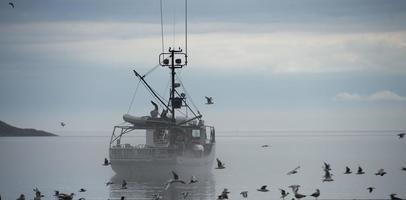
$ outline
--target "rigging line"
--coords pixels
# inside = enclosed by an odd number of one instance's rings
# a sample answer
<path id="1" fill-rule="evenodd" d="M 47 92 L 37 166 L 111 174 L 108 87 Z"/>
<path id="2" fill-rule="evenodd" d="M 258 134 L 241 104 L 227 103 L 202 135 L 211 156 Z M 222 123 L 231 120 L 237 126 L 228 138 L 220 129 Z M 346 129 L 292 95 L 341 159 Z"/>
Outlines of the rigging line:
<path id="1" fill-rule="evenodd" d="M 162 98 L 157 92 L 156 94 L 156 91 L 151 88 L 150 91 L 147 86 L 144 82 L 142 82 L 145 88 L 147 88 L 147 90 L 150 94 L 152 98 L 156 99 L 156 98 L 153 93 L 154 91 L 156 95 L 160 97 L 159 98 L 163 99 Z M 160 100 L 159 103 L 161 103 L 161 104 L 158 104 L 160 108 L 165 109 L 166 109 L 165 105 L 162 106 L 162 104 L 161 106 L 162 102 Z"/>
<path id="2" fill-rule="evenodd" d="M 172 5 L 173 17 L 173 35 L 172 48 L 175 49 L 175 28 L 176 22 L 175 24 L 176 20 L 176 5 Z"/>
<path id="3" fill-rule="evenodd" d="M 133 94 L 132 99 L 126 114 L 128 114 L 130 111 L 134 102 L 136 94 L 138 90 L 141 80 L 139 80 L 135 90 Z"/>
<path id="4" fill-rule="evenodd" d="M 187 0 L 185 0 L 185 52 L 187 57 L 188 50 L 187 45 L 187 21 L 188 23 L 187 19 L 188 21 L 187 8 Z M 186 62 L 185 64 L 187 64 L 187 59 L 186 57 Z"/>
<path id="5" fill-rule="evenodd" d="M 191 97 L 191 96 L 187 91 L 180 77 L 181 76 L 176 75 L 177 78 L 181 84 L 182 88 L 185 92 L 186 94 L 189 98 L 192 105 L 197 112 L 200 113 L 199 109 L 198 109 L 193 100 Z"/>
<path id="6" fill-rule="evenodd" d="M 164 33 L 163 18 L 163 4 L 162 0 L 160 0 L 160 9 L 161 25 L 161 36 L 162 48 L 162 52 L 164 52 Z"/>

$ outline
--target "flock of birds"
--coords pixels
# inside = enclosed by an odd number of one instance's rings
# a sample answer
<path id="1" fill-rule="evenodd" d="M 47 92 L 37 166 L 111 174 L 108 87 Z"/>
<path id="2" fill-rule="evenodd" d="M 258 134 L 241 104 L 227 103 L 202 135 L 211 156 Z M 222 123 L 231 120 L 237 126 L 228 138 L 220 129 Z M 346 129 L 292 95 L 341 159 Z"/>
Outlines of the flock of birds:
<path id="1" fill-rule="evenodd" d="M 322 178 L 322 182 L 330 182 L 334 181 L 331 167 L 329 163 L 324 162 L 323 169 L 324 174 Z M 303 194 L 299 193 L 300 185 L 292 185 L 288 186 L 292 191 L 292 196 L 293 194 L 292 200 L 300 200 L 308 195 Z M 230 193 L 228 189 L 224 187 L 224 190 L 218 196 L 217 200 L 229 199 L 228 194 Z M 284 200 L 290 193 L 283 189 L 279 189 L 281 196 L 279 198 Z M 314 198 L 317 200 L 321 194 L 320 189 L 316 189 L 315 192 L 307 196 L 309 196 Z M 214 169 L 225 169 L 225 165 L 222 161 L 217 158 L 217 167 Z M 297 167 L 288 172 L 287 171 L 287 175 L 291 175 L 299 173 L 300 166 Z M 388 173 L 383 169 L 379 169 L 375 174 L 377 176 L 383 176 Z M 361 166 L 359 166 L 355 174 L 358 175 L 362 175 L 366 173 Z M 389 195 L 391 200 L 403 200 L 397 196 L 397 194 L 393 193 Z M 263 192 L 268 192 L 267 185 L 263 185 L 256 191 Z M 248 198 L 248 191 L 241 191 L 240 194 L 243 198 Z M 351 174 L 353 173 L 347 165 L 345 168 L 344 174 Z M 371 194 L 376 188 L 374 187 L 367 187 L 366 190 Z M 405 133 L 396 134 L 401 139 L 405 137 Z M 401 167 L 400 171 L 401 170 L 406 172 L 406 167 Z M 269 145 L 262 145 L 262 147 L 269 147 Z"/>

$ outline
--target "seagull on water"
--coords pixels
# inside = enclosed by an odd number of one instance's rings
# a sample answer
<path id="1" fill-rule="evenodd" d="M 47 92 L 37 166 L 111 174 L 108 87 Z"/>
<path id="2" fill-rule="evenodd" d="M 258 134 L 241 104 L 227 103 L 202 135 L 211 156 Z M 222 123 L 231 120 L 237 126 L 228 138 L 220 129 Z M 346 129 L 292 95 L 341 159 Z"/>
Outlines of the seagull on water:
<path id="1" fill-rule="evenodd" d="M 34 200 L 41 200 L 42 196 L 43 197 L 45 196 L 41 194 L 40 190 L 36 187 L 36 188 L 32 190 L 36 193 L 35 194 Z"/>
<path id="2" fill-rule="evenodd" d="M 372 193 L 375 188 L 376 187 L 369 187 L 366 189 L 370 192 L 368 193 Z"/>
<path id="3" fill-rule="evenodd" d="M 288 172 L 287 175 L 290 175 L 298 173 L 298 171 L 296 170 L 300 169 L 300 166 L 299 166 L 294 169 Z"/>
<path id="4" fill-rule="evenodd" d="M 239 193 L 244 197 L 242 198 L 247 198 L 248 196 L 248 191 L 243 191 Z"/>
<path id="5" fill-rule="evenodd" d="M 358 170 L 356 174 L 359 175 L 365 174 L 365 173 L 361 167 L 359 165 Z"/>
<path id="6" fill-rule="evenodd" d="M 227 188 L 224 188 L 222 192 L 218 197 L 219 200 L 224 199 L 228 199 L 228 194 L 230 193 Z"/>
<path id="7" fill-rule="evenodd" d="M 261 147 L 265 148 L 270 146 L 266 144 L 261 146 Z"/>
<path id="8" fill-rule="evenodd" d="M 60 124 L 62 127 L 66 126 L 66 123 L 64 122 L 60 122 Z"/>
<path id="9" fill-rule="evenodd" d="M 206 104 L 209 105 L 214 103 L 213 100 L 213 98 L 211 97 L 205 96 L 206 100 Z"/>
<path id="10" fill-rule="evenodd" d="M 398 194 L 393 194 L 395 193 L 391 194 L 390 195 L 390 199 L 393 200 L 403 200 L 400 198 L 395 196 Z"/>
<path id="11" fill-rule="evenodd" d="M 9 2 L 8 4 L 13 8 L 15 8 L 15 6 L 13 2 Z"/>
<path id="12" fill-rule="evenodd" d="M 262 187 L 256 190 L 262 192 L 266 192 L 270 191 L 267 189 L 267 185 L 262 185 L 264 186 L 260 186 Z"/>
<path id="13" fill-rule="evenodd" d="M 165 186 L 165 190 L 167 190 L 170 186 L 171 184 L 176 183 L 186 184 L 186 182 L 182 180 L 179 179 L 179 175 L 177 174 L 173 171 L 172 170 L 173 178 L 174 179 L 169 179 L 166 184 Z"/>
<path id="14" fill-rule="evenodd" d="M 54 196 L 59 196 L 59 194 L 60 194 L 58 190 L 54 190 Z"/>
<path id="15" fill-rule="evenodd" d="M 315 189 L 317 190 L 309 196 L 311 196 L 315 198 L 317 200 L 317 199 L 320 195 L 320 190 L 319 189 Z"/>
<path id="16" fill-rule="evenodd" d="M 379 174 L 379 176 L 383 176 L 387 173 L 383 170 L 385 169 L 381 169 L 376 173 L 374 174 L 378 176 Z"/>
<path id="17" fill-rule="evenodd" d="M 286 190 L 280 189 L 279 188 L 281 195 L 280 199 L 281 198 L 284 200 L 286 196 L 290 195 L 289 194 L 289 192 L 284 191 Z"/>
<path id="18" fill-rule="evenodd" d="M 60 200 L 72 200 L 74 195 L 76 195 L 74 193 L 68 194 L 63 193 L 59 193 L 58 198 Z"/>
<path id="19" fill-rule="evenodd" d="M 20 194 L 19 198 L 16 199 L 18 200 L 25 200 L 25 195 L 24 194 Z"/>
<path id="20" fill-rule="evenodd" d="M 217 158 L 216 157 L 217 165 L 216 169 L 224 169 L 225 168 L 225 164 L 222 162 Z"/>
<path id="21" fill-rule="evenodd" d="M 399 140 L 400 139 L 404 138 L 405 134 L 406 133 L 401 133 L 397 134 L 399 136 Z"/>
<path id="22" fill-rule="evenodd" d="M 107 158 L 105 158 L 104 161 L 103 166 L 107 166 L 111 164 Z"/>
<path id="23" fill-rule="evenodd" d="M 299 193 L 298 192 L 298 187 L 297 190 L 293 190 L 293 187 L 292 190 L 294 194 L 295 198 L 301 200 L 299 199 L 303 198 L 307 196 Z"/>
<path id="24" fill-rule="evenodd" d="M 346 167 L 346 172 L 345 170 L 344 174 L 351 174 L 352 173 L 351 169 L 347 166 Z"/>
<path id="25" fill-rule="evenodd" d="M 406 167 L 402 167 L 401 169 L 402 171 L 406 171 Z"/>
<path id="26" fill-rule="evenodd" d="M 123 179 L 121 187 L 121 189 L 127 189 L 127 182 Z"/>
<path id="27" fill-rule="evenodd" d="M 82 188 L 78 191 L 81 192 L 86 192 L 87 190 L 83 188 Z"/>

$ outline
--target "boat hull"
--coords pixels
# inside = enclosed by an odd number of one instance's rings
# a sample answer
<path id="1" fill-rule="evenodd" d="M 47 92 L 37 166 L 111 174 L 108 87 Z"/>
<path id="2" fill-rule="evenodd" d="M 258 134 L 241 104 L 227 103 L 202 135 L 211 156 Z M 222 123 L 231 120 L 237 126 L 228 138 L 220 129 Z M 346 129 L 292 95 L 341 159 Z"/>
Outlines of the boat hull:
<path id="1" fill-rule="evenodd" d="M 213 167 L 213 165 L 215 154 L 215 146 L 213 145 L 210 152 L 200 157 L 182 156 L 161 157 L 157 158 L 129 158 L 127 159 L 122 157 L 118 159 L 114 157 L 112 150 L 110 148 L 110 158 L 111 166 L 113 170 L 117 175 L 121 177 L 142 178 L 151 178 L 155 176 L 160 177 L 168 178 L 172 176 L 171 171 L 175 171 L 177 173 L 182 176 L 190 176 L 195 175 L 198 173 L 205 173 L 210 172 Z"/>

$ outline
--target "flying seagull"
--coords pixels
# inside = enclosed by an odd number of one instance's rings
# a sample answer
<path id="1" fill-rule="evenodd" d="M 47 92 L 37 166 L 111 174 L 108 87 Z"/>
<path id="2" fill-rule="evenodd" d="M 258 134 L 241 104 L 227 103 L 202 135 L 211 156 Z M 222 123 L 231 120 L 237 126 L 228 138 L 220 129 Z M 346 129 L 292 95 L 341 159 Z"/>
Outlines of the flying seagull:
<path id="1" fill-rule="evenodd" d="M 62 127 L 66 126 L 66 123 L 64 122 L 60 122 L 60 124 Z"/>
<path id="2" fill-rule="evenodd" d="M 15 8 L 15 6 L 13 2 L 9 2 L 8 4 L 13 8 Z"/>
<path id="3" fill-rule="evenodd" d="M 262 192 L 266 192 L 270 191 L 267 189 L 267 185 L 262 185 L 264 186 L 260 186 L 262 187 L 256 190 Z"/>
<path id="4" fill-rule="evenodd" d="M 317 199 L 320 195 L 320 190 L 319 189 L 315 189 L 317 190 L 309 196 L 311 196 L 315 198 L 317 200 Z"/>
<path id="5" fill-rule="evenodd" d="M 213 100 L 213 98 L 211 97 L 205 96 L 206 100 L 206 104 L 209 105 L 214 103 Z"/>
<path id="6" fill-rule="evenodd" d="M 374 174 L 378 176 L 379 174 L 379 176 L 383 176 L 387 173 L 383 170 L 385 169 L 381 169 L 376 173 Z"/>
<path id="7" fill-rule="evenodd" d="M 81 192 L 86 192 L 87 190 L 83 188 L 82 188 L 78 191 Z"/>
<path id="8" fill-rule="evenodd" d="M 284 200 L 286 196 L 290 195 L 289 194 L 289 192 L 284 191 L 286 190 L 280 189 L 279 188 L 281 195 L 280 199 L 281 198 Z"/>
<path id="9" fill-rule="evenodd" d="M 225 168 L 225 164 L 222 162 L 217 158 L 216 157 L 217 165 L 216 169 L 224 169 Z"/>
<path id="10" fill-rule="evenodd" d="M 361 167 L 359 165 L 358 170 L 356 174 L 359 175 L 365 174 L 365 173 Z"/>
<path id="11" fill-rule="evenodd" d="M 352 173 L 351 169 L 347 166 L 346 167 L 346 172 L 345 170 L 344 174 L 351 174 Z"/>
<path id="12" fill-rule="evenodd" d="M 397 134 L 399 136 L 399 140 L 400 139 L 404 138 L 405 134 L 406 133 L 401 133 Z"/>
<path id="13" fill-rule="evenodd" d="M 248 191 L 243 191 L 239 193 L 245 198 L 249 197 L 248 196 Z"/>
<path id="14" fill-rule="evenodd" d="M 372 193 L 375 188 L 376 187 L 369 187 L 366 189 L 370 192 L 368 193 Z"/>
<path id="15" fill-rule="evenodd" d="M 290 175 L 298 173 L 298 171 L 296 170 L 300 169 L 300 166 L 299 166 L 294 169 L 288 172 L 287 175 Z"/>
<path id="16" fill-rule="evenodd" d="M 186 184 L 186 182 L 182 180 L 179 179 L 179 175 L 173 171 L 172 170 L 173 179 L 169 179 L 166 184 L 165 186 L 165 190 L 167 190 L 169 188 L 171 184 L 175 183 L 179 183 Z"/>

